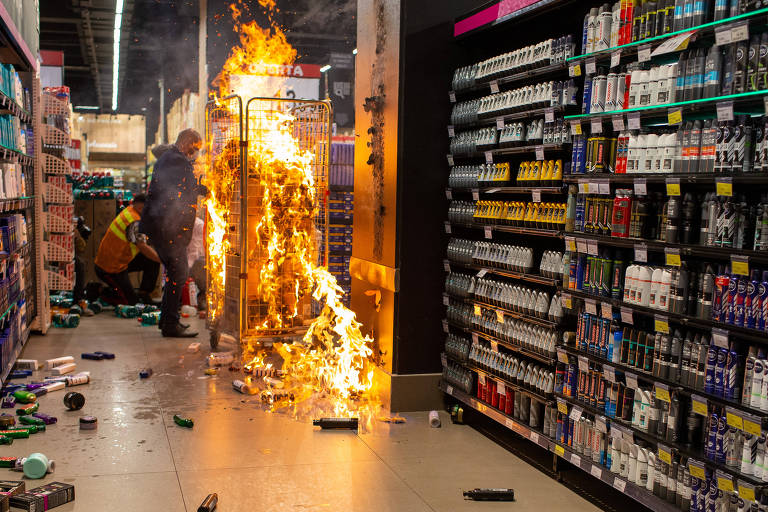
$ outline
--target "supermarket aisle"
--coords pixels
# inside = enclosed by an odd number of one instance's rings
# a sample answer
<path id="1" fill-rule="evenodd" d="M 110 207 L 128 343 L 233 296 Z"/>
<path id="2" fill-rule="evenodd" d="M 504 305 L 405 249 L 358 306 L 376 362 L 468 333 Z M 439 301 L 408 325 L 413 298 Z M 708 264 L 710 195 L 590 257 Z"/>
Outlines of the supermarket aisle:
<path id="1" fill-rule="evenodd" d="M 204 356 L 184 354 L 188 342 L 161 338 L 156 327 L 140 327 L 135 320 L 119 319 L 106 312 L 93 318 L 84 318 L 77 330 L 52 329 L 46 337 L 32 337 L 21 357 L 41 360 L 64 355 L 75 355 L 79 370 L 91 370 L 92 384 L 76 388 L 87 397 L 83 411 L 67 412 L 62 403 L 62 390 L 40 398 L 41 411 L 60 418 L 48 431 L 0 448 L 2 456 L 23 456 L 40 451 L 56 461 L 56 473 L 41 481 L 28 481 L 28 488 L 53 480 L 75 484 L 77 501 L 57 509 L 63 511 L 194 511 L 207 493 L 218 492 L 221 512 L 261 510 L 346 511 L 468 511 L 529 510 L 598 510 L 593 505 L 531 467 L 469 427 L 452 425 L 444 413 L 442 429 L 429 429 L 425 413 L 404 414 L 408 421 L 405 425 L 378 424 L 374 433 L 357 436 L 348 432 L 316 432 L 310 425 L 261 411 L 258 399 L 233 393 L 229 371 L 216 379 L 203 376 Z M 517 504 L 463 502 L 462 489 L 509 486 L 516 489 Z M 95 350 L 115 352 L 114 361 L 87 361 L 79 359 L 80 352 Z M 98 417 L 99 427 L 95 432 L 79 431 L 78 418 L 85 413 Z M 195 419 L 194 430 L 181 429 L 172 422 L 175 412 Z M 149 365 L 155 374 L 148 380 L 139 380 L 138 370 Z M 1 479 L 18 479 L 21 474 L 0 469 Z"/>

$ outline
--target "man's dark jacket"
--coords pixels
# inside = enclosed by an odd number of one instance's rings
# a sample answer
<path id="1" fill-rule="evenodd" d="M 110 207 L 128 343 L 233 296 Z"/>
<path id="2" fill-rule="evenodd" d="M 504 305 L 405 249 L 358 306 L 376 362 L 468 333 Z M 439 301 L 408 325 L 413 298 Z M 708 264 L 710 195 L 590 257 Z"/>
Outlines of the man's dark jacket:
<path id="1" fill-rule="evenodd" d="M 193 172 L 193 167 L 186 156 L 173 146 L 162 154 L 156 163 L 141 218 L 140 231 L 149 236 L 150 244 L 158 248 L 171 243 L 187 247 L 191 238 L 196 215 L 197 195 L 206 195 L 207 189 L 199 183 Z"/>

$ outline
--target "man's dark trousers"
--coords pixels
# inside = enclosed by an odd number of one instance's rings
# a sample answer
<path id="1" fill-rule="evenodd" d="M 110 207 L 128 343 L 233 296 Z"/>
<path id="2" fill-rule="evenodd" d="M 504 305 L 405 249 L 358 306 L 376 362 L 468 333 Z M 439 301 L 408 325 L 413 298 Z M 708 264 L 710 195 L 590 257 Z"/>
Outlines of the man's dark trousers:
<path id="1" fill-rule="evenodd" d="M 179 310 L 181 306 L 181 294 L 188 275 L 187 246 L 180 237 L 165 243 L 153 245 L 165 269 L 166 276 L 161 305 L 161 329 L 173 329 L 179 322 L 180 317 Z"/>

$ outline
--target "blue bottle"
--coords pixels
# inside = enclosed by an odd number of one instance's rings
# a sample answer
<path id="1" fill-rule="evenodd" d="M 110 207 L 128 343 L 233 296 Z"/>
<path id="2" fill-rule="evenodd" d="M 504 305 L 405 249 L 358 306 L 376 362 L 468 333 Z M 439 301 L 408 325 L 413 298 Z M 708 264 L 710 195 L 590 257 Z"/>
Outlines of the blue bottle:
<path id="1" fill-rule="evenodd" d="M 751 273 L 750 280 L 747 286 L 747 292 L 745 302 L 745 324 L 747 328 L 753 329 L 757 327 L 759 312 L 761 311 L 760 302 L 758 295 L 760 283 L 760 274 L 757 269 L 753 269 Z"/>
<path id="2" fill-rule="evenodd" d="M 728 356 L 728 350 L 720 347 L 717 354 L 714 376 L 714 394 L 718 396 L 724 396 L 724 384 L 726 363 Z"/>
<path id="3" fill-rule="evenodd" d="M 717 436 L 718 426 L 718 415 L 712 414 L 710 417 L 710 424 L 706 447 L 705 448 L 705 454 L 708 459 L 713 460 L 715 459 L 716 440 Z"/>
<path id="4" fill-rule="evenodd" d="M 705 393 L 714 394 L 715 384 L 715 370 L 717 363 L 718 351 L 716 346 L 710 345 L 707 352 L 707 357 L 705 371 L 705 380 L 704 389 Z"/>

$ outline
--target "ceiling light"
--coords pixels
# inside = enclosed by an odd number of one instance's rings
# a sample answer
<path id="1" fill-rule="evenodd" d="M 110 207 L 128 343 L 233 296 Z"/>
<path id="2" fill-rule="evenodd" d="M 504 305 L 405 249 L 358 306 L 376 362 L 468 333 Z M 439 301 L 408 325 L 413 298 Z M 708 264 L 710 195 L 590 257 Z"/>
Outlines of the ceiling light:
<path id="1" fill-rule="evenodd" d="M 119 65 L 120 61 L 120 42 L 122 19 L 124 0 L 116 0 L 114 27 L 113 42 L 113 65 L 112 88 L 112 110 L 116 112 L 118 104 Z"/>
<path id="2" fill-rule="evenodd" d="M 98 110 L 101 108 L 98 106 L 84 105 L 80 105 L 78 106 L 74 106 L 74 109 L 77 110 Z"/>
<path id="3" fill-rule="evenodd" d="M 330 70 L 332 66 L 330 65 L 326 65 L 322 67 L 321 66 L 320 71 L 321 73 L 325 73 L 326 71 Z"/>
<path id="4" fill-rule="evenodd" d="M 357 55 L 358 51 L 356 47 L 352 52 L 353 55 Z"/>

